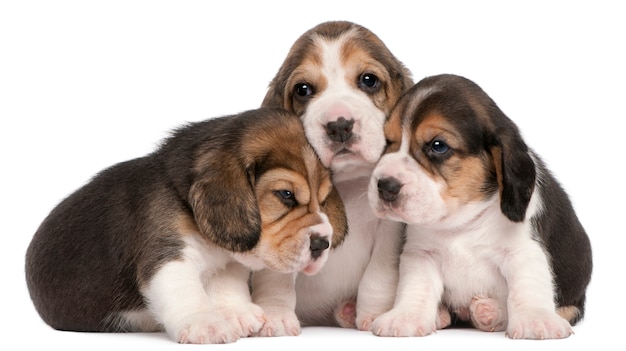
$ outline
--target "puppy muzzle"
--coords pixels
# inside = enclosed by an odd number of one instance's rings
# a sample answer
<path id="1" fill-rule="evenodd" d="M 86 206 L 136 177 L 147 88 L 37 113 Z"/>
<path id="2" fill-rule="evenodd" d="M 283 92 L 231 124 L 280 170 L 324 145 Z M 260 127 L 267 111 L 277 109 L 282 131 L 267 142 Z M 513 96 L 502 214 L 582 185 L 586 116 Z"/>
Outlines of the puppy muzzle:
<path id="1" fill-rule="evenodd" d="M 353 134 L 354 119 L 347 119 L 342 116 L 337 118 L 337 120 L 326 123 L 326 133 L 329 138 L 330 139 L 335 142 L 344 143 L 348 141 L 352 138 Z"/>
<path id="2" fill-rule="evenodd" d="M 322 255 L 324 251 L 330 247 L 330 244 L 327 238 L 323 237 L 318 234 L 312 234 L 310 238 L 310 246 L 311 256 L 315 261 Z"/>
<path id="3" fill-rule="evenodd" d="M 397 200 L 399 194 L 402 187 L 402 183 L 397 179 L 393 177 L 387 177 L 379 179 L 377 184 L 378 188 L 378 194 L 380 199 L 386 202 L 391 203 Z"/>

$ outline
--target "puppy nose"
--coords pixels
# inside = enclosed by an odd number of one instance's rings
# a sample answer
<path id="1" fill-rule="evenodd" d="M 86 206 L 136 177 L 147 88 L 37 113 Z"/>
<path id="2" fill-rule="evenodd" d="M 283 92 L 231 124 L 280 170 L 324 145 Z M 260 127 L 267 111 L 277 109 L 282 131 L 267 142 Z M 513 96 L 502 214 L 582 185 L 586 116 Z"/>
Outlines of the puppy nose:
<path id="1" fill-rule="evenodd" d="M 333 140 L 339 142 L 344 142 L 348 140 L 352 137 L 352 131 L 354 123 L 354 119 L 347 120 L 343 117 L 339 117 L 336 121 L 327 123 L 326 128 L 327 135 Z"/>
<path id="2" fill-rule="evenodd" d="M 386 177 L 388 178 L 383 178 L 379 179 L 378 183 L 378 187 L 379 197 L 385 201 L 392 202 L 396 200 L 400 191 L 402 185 L 396 178 L 390 177 Z"/>
<path id="3" fill-rule="evenodd" d="M 313 259 L 316 259 L 321 256 L 324 250 L 328 249 L 330 245 L 328 240 L 316 234 L 310 236 L 310 245 L 311 255 Z"/>

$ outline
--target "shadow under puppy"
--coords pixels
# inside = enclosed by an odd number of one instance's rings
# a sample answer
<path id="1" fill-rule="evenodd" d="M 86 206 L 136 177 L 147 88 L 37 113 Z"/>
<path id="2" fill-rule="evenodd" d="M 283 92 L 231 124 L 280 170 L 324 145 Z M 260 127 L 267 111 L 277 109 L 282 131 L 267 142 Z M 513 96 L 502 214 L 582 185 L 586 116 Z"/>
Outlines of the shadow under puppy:
<path id="1" fill-rule="evenodd" d="M 586 290 L 592 273 L 592 256 L 590 242 L 566 193 L 535 152 L 527 147 L 517 127 L 482 89 L 470 80 L 455 75 L 440 75 L 423 79 L 401 98 L 384 129 L 390 145 L 373 173 L 368 194 L 371 206 L 378 216 L 407 223 L 407 240 L 401 256 L 399 284 L 394 308 L 374 321 L 372 330 L 376 335 L 397 336 L 422 336 L 449 325 L 451 320 L 448 308 L 462 320 L 471 321 L 475 327 L 487 331 L 503 331 L 511 338 L 547 339 L 568 337 L 572 332 L 572 326 L 584 316 Z"/>
<path id="2" fill-rule="evenodd" d="M 62 330 L 115 332 L 164 330 L 175 340 L 182 343 L 213 343 L 232 342 L 257 332 L 266 320 L 261 307 L 252 303 L 248 284 L 250 271 L 267 268 L 283 272 L 317 273 L 325 263 L 330 246 L 338 246 L 347 230 L 343 205 L 331 182 L 331 174 L 322 164 L 307 141 L 299 119 L 285 110 L 268 108 L 192 123 L 177 130 L 152 154 L 115 165 L 103 171 L 59 204 L 43 222 L 35 234 L 26 254 L 26 278 L 32 300 L 42 319 L 54 328 Z"/>

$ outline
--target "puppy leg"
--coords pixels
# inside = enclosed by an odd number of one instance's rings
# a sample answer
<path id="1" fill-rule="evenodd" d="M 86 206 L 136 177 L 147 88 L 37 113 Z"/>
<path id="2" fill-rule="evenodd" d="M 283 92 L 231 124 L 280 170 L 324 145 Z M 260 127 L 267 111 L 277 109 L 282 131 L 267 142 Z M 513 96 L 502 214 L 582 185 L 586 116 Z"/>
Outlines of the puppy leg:
<path id="1" fill-rule="evenodd" d="M 376 239 L 371 257 L 358 287 L 356 310 L 356 328 L 366 331 L 371 329 L 372 324 L 375 319 L 392 308 L 394 302 L 398 281 L 399 257 L 401 250 L 403 225 L 397 222 L 385 221 L 381 221 L 381 227 L 376 232 L 380 234 Z"/>
<path id="2" fill-rule="evenodd" d="M 437 318 L 441 318 L 440 301 L 443 291 L 443 282 L 433 259 L 428 253 L 416 251 L 412 252 L 407 247 L 401 256 L 399 281 L 396 299 L 393 309 L 377 318 L 373 323 L 371 329 L 374 334 L 381 336 L 425 336 L 430 334 L 438 328 Z M 445 325 L 445 320 L 439 320 L 439 327 Z"/>
<path id="3" fill-rule="evenodd" d="M 335 312 L 335 319 L 340 327 L 345 328 L 356 328 L 357 307 L 357 303 L 356 298 L 352 298 L 342 302 L 338 307 Z"/>
<path id="4" fill-rule="evenodd" d="M 171 338 L 181 343 L 231 343 L 259 329 L 264 322 L 262 310 L 251 303 L 247 282 L 249 272 L 239 264 L 229 265 L 225 269 L 214 274 L 209 274 L 206 286 L 201 282 L 202 273 L 195 263 L 186 256 L 183 260 L 167 262 L 157 271 L 147 287 L 143 291 L 149 309 Z"/>
<path id="5" fill-rule="evenodd" d="M 506 305 L 505 307 L 498 299 L 477 296 L 472 299 L 469 310 L 470 317 L 474 327 L 480 330 L 490 332 L 505 330 L 507 323 Z"/>
<path id="6" fill-rule="evenodd" d="M 295 280 L 298 273 L 291 273 L 285 274 L 266 269 L 259 271 L 253 273 L 252 280 L 252 300 L 261 307 L 265 313 L 266 319 L 265 323 L 256 335 L 261 336 L 298 336 L 301 332 L 301 326 L 295 312 L 296 304 L 296 299 Z"/>
<path id="7" fill-rule="evenodd" d="M 205 287 L 209 298 L 210 305 L 214 306 L 216 310 L 221 312 L 230 325 L 234 327 L 239 337 L 247 337 L 259 331 L 265 322 L 265 315 L 261 307 L 252 302 L 248 283 L 250 275 L 250 269 L 237 262 L 232 262 L 223 270 L 218 272 L 209 279 Z"/>
<path id="8" fill-rule="evenodd" d="M 509 295 L 507 301 L 507 307 L 509 319 L 505 334 L 514 339 L 522 338 L 529 339 L 548 339 L 565 338 L 573 333 L 570 323 L 556 312 L 551 274 L 547 257 L 537 243 L 533 242 L 524 249 L 508 253 L 502 267 L 504 276 L 506 276 L 509 289 Z"/>

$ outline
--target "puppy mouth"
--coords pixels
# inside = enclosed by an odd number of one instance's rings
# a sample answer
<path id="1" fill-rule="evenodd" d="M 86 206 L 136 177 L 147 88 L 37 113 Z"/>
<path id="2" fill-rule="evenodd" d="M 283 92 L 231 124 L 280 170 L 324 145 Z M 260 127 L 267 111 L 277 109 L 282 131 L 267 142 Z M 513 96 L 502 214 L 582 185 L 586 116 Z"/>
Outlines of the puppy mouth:
<path id="1" fill-rule="evenodd" d="M 342 147 L 339 151 L 335 152 L 335 156 L 339 157 L 345 155 L 354 155 L 355 153 L 351 150 L 345 147 Z"/>
<path id="2" fill-rule="evenodd" d="M 308 276 L 311 276 L 317 274 L 323 267 L 324 266 L 327 259 L 327 255 L 326 253 L 318 257 L 313 259 L 305 266 L 301 270 L 301 272 Z"/>

